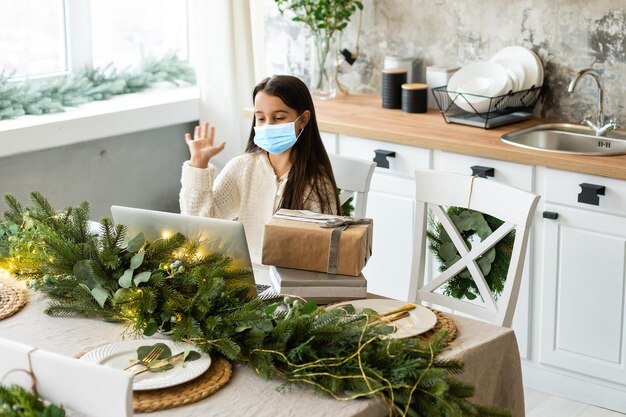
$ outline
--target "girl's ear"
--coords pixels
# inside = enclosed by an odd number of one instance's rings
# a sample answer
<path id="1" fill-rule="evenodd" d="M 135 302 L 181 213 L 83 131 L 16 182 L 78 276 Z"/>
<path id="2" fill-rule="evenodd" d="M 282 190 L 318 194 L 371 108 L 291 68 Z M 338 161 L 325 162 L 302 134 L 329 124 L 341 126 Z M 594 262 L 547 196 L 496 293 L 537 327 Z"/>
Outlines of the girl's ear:
<path id="1" fill-rule="evenodd" d="M 301 124 L 300 129 L 304 129 L 304 127 L 308 124 L 310 120 L 311 114 L 309 110 L 306 110 L 301 114 L 300 119 Z"/>

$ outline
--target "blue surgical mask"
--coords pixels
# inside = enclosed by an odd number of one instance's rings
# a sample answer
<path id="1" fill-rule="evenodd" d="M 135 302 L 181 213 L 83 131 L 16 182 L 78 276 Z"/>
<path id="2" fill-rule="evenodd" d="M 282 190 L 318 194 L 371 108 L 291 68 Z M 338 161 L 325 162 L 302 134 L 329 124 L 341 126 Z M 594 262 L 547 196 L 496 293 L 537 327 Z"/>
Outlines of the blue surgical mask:
<path id="1" fill-rule="evenodd" d="M 294 122 L 279 124 L 260 126 L 255 126 L 254 128 L 255 132 L 254 143 L 264 150 L 272 154 L 278 154 L 292 147 L 296 142 L 303 130 L 296 136 L 295 131 L 295 122 L 302 116 L 299 116 Z"/>

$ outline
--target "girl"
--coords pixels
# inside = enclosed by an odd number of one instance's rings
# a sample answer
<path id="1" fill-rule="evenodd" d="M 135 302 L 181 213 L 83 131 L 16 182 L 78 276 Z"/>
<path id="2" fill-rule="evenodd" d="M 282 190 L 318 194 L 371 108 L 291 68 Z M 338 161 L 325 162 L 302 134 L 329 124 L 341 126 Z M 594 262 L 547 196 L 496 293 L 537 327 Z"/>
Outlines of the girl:
<path id="1" fill-rule="evenodd" d="M 189 133 L 184 136 L 192 157 L 183 164 L 181 180 L 180 205 L 182 214 L 199 215 L 228 219 L 238 219 L 244 226 L 253 263 L 260 263 L 264 225 L 279 208 L 304 209 L 327 214 L 340 214 L 339 198 L 329 159 L 322 142 L 318 128 L 312 98 L 306 85 L 299 79 L 291 76 L 277 75 L 265 79 L 254 88 L 253 97 L 255 115 L 245 153 L 230 160 L 215 179 L 215 167 L 209 163 L 211 158 L 223 150 L 225 143 L 214 146 L 214 127 L 205 122 L 202 127 L 196 126 L 193 140 Z"/>

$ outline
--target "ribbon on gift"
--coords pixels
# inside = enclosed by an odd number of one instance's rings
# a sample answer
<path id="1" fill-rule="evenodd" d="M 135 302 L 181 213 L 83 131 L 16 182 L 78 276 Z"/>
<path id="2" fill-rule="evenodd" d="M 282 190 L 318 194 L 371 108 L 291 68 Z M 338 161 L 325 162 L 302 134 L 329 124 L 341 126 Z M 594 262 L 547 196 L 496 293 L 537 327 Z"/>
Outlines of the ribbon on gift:
<path id="1" fill-rule="evenodd" d="M 335 218 L 319 224 L 319 227 L 328 229 L 332 229 L 329 246 L 327 268 L 328 273 L 333 274 L 337 274 L 337 266 L 339 258 L 339 245 L 341 234 L 347 227 L 354 225 L 367 225 L 372 223 L 372 219 L 366 218 L 357 218 L 346 217 L 342 218 Z"/>

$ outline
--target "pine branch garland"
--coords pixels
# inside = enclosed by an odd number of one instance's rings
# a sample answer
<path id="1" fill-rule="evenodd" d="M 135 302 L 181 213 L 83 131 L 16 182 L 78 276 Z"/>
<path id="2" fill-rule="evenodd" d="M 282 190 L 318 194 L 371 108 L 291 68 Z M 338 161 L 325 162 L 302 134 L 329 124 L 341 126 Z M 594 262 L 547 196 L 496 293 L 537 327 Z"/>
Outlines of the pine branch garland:
<path id="1" fill-rule="evenodd" d="M 305 384 L 336 398 L 382 397 L 392 413 L 404 416 L 473 416 L 510 415 L 506 411 L 477 407 L 469 402 L 473 388 L 452 378 L 462 370 L 462 362 L 438 359 L 445 346 L 445 334 L 440 334 L 426 345 L 417 338 L 393 339 L 385 337 L 393 330 L 391 326 L 369 322 L 373 311 L 358 313 L 349 307 L 330 310 L 319 308 L 314 303 L 282 297 L 258 298 L 250 292 L 248 269 L 233 269 L 229 258 L 215 254 L 196 258 L 198 244 L 181 235 L 146 243 L 142 235 L 124 238 L 125 230 L 103 219 L 99 237 L 87 234 L 88 204 L 83 204 L 56 214 L 42 196 L 32 194 L 33 207 L 23 208 L 13 199 L 7 219 L 22 220 L 16 232 L 0 234 L 0 245 L 8 248 L 7 255 L 0 254 L 0 265 L 14 273 L 22 270 L 28 272 L 17 276 L 33 278 L 32 287 L 52 299 L 46 313 L 57 316 L 75 315 L 124 322 L 132 332 L 150 335 L 157 331 L 168 332 L 173 340 L 193 343 L 201 350 L 246 363 L 262 377 L 284 376 L 288 384 Z M 9 230 L 9 220 L 0 224 L 2 230 Z"/>
<path id="2" fill-rule="evenodd" d="M 179 85 L 183 83 L 195 83 L 194 71 L 186 62 L 181 60 L 172 52 L 159 59 L 152 57 L 145 58 L 137 68 L 119 70 L 111 64 L 93 69 L 87 69 L 74 74 L 48 81 L 34 81 L 10 82 L 10 73 L 0 72 L 0 120 L 13 118 L 25 115 L 38 115 L 59 112 L 63 112 L 65 107 L 74 107 L 93 101 L 109 99 L 116 95 L 132 93 L 145 90 L 158 83 L 167 82 Z"/>
<path id="3" fill-rule="evenodd" d="M 54 404 L 45 404 L 37 395 L 26 390 L 18 385 L 0 385 L 0 416 L 5 417 L 65 417 L 66 413 L 62 406 Z"/>

